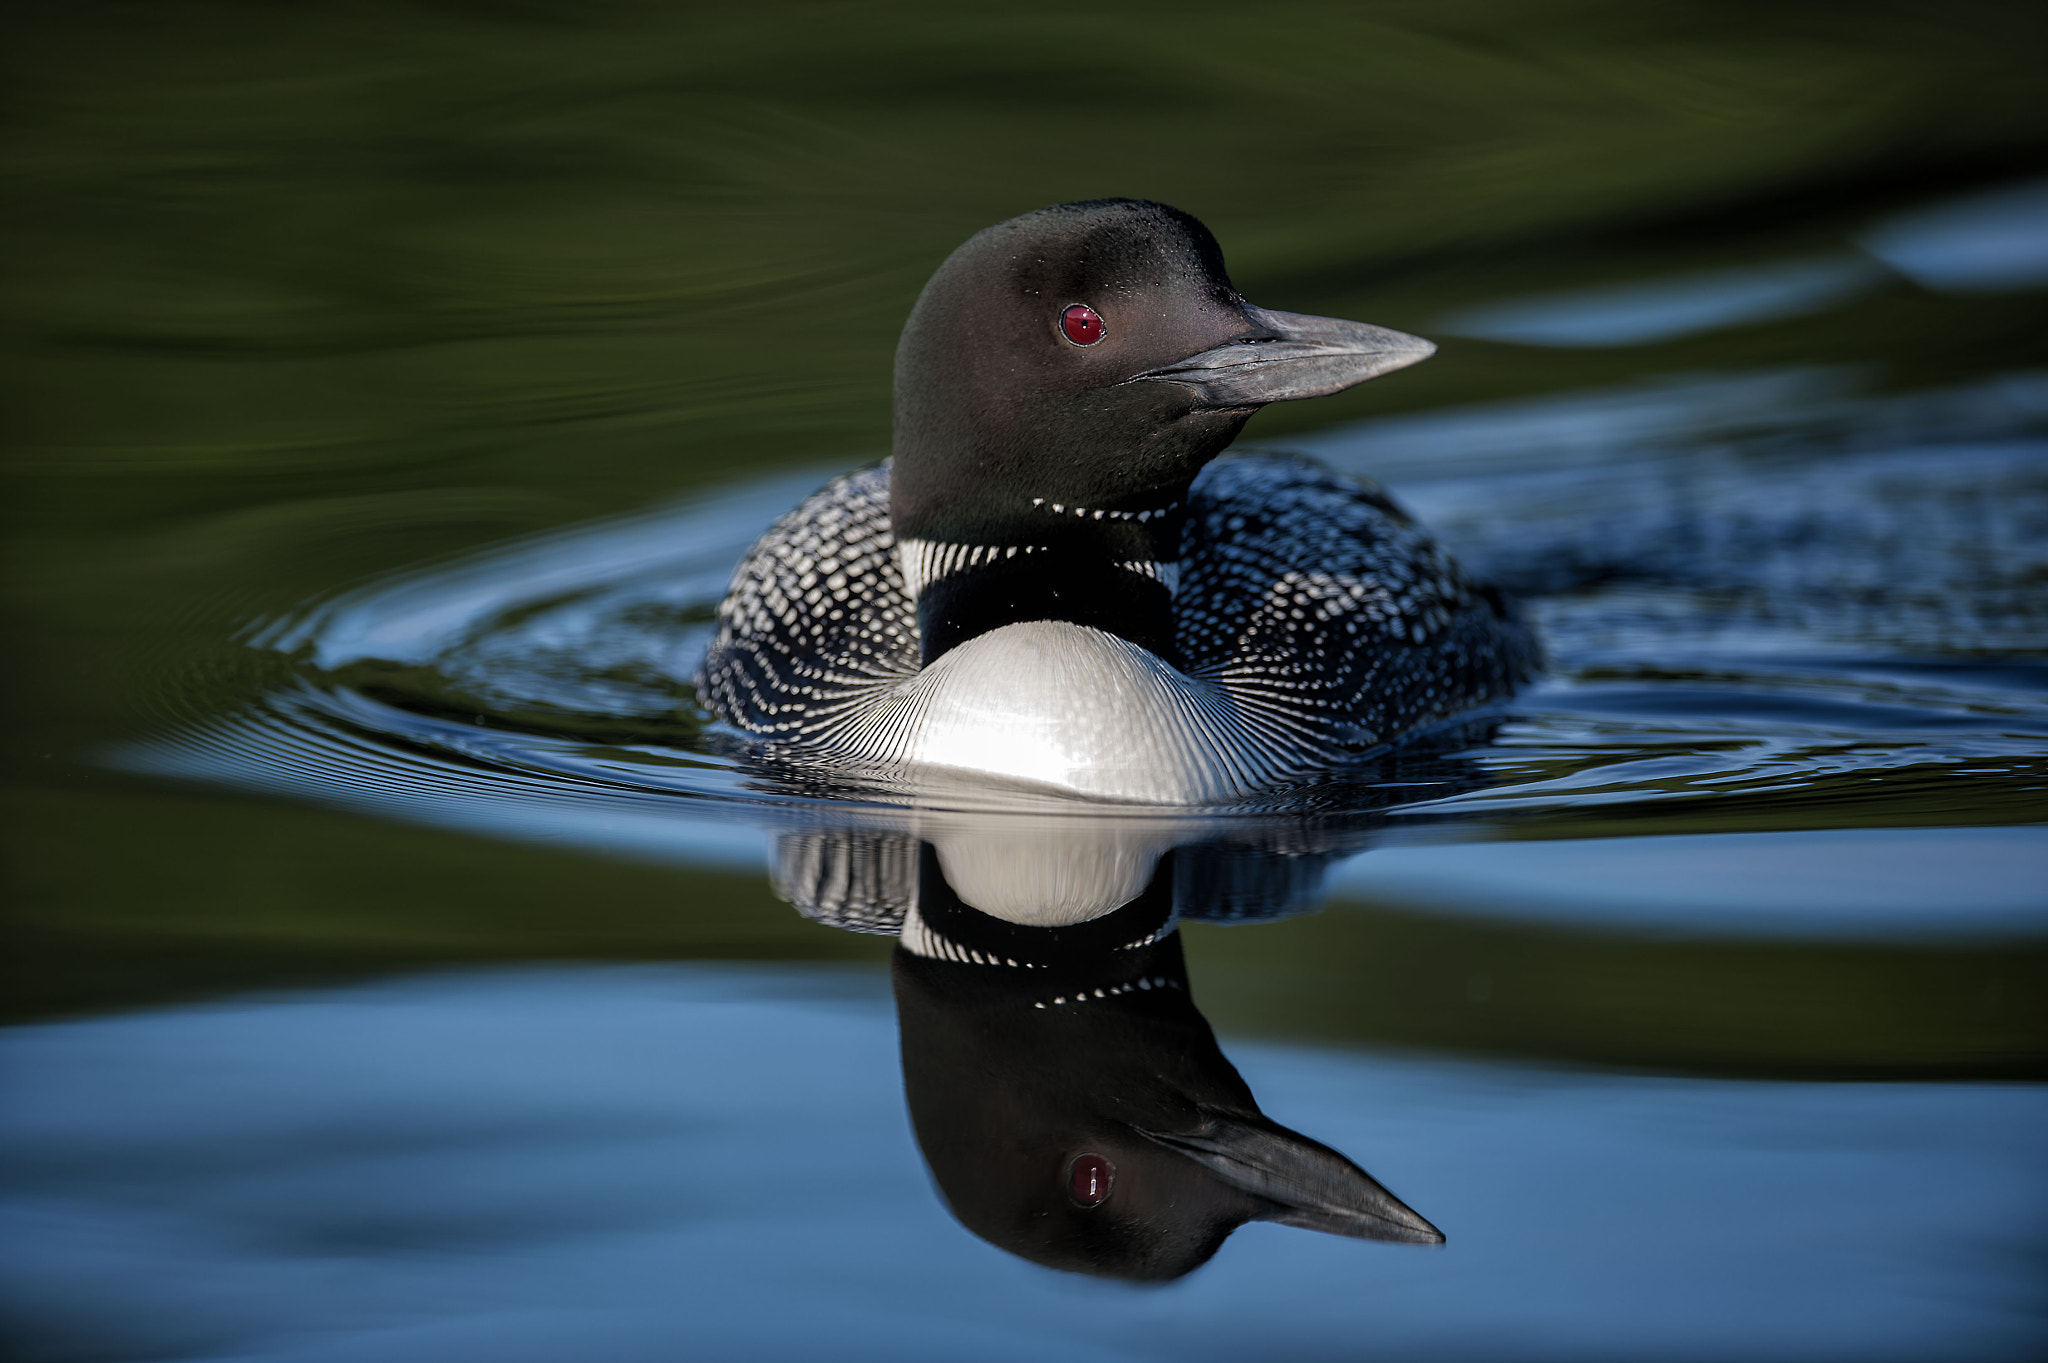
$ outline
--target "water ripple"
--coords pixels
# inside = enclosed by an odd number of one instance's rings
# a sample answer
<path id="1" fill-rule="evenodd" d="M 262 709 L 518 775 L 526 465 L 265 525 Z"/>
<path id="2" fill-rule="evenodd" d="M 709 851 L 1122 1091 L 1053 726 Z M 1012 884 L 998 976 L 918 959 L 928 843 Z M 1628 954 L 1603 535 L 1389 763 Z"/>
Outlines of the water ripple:
<path id="1" fill-rule="evenodd" d="M 1510 706 L 1365 763 L 1227 811 L 1124 811 L 1125 820 L 1181 820 L 1191 838 L 1237 823 L 1241 842 L 1330 858 L 1386 843 L 1621 837 L 2038 823 L 2048 764 L 2048 378 L 2019 374 L 1932 394 L 1878 395 L 1836 370 L 1696 377 L 1336 430 L 1305 443 L 1340 467 L 1379 470 L 1469 564 L 1527 598 L 1551 649 L 1552 673 Z M 591 524 L 375 581 L 249 628 L 243 642 L 289 676 L 241 714 L 205 719 L 117 756 L 121 766 L 305 798 L 475 832 L 718 865 L 760 865 L 766 836 L 838 822 L 909 833 L 935 810 L 976 805 L 975 792 L 922 793 L 767 765 L 698 707 L 688 683 L 733 562 L 758 532 L 827 472 L 775 477 L 627 518 Z"/>

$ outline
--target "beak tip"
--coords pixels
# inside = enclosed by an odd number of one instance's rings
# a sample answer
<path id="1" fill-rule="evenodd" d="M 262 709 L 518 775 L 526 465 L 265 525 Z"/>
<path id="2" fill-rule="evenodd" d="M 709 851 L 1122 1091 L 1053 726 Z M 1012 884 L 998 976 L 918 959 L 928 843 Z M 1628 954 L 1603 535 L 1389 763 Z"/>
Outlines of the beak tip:
<path id="1" fill-rule="evenodd" d="M 1205 1122 L 1199 1130 L 1160 1133 L 1134 1126 L 1137 1133 L 1197 1162 L 1224 1183 L 1258 1199 L 1264 1210 L 1253 1214 L 1257 1219 L 1351 1238 L 1412 1244 L 1443 1245 L 1446 1235 L 1343 1156 L 1260 1116 L 1251 1117 L 1204 1108 Z"/>
<path id="2" fill-rule="evenodd" d="M 1394 368 L 1408 367 L 1433 357 L 1440 349 L 1435 342 L 1418 336 L 1398 332 L 1393 334 L 1397 339 L 1389 349 L 1395 360 Z"/>
<path id="3" fill-rule="evenodd" d="M 1388 1232 L 1375 1238 L 1385 1238 L 1408 1243 L 1436 1246 L 1446 1244 L 1447 1238 L 1443 1232 L 1390 1194 L 1385 1194 L 1385 1202 L 1371 1210 L 1370 1216 L 1388 1228 Z"/>

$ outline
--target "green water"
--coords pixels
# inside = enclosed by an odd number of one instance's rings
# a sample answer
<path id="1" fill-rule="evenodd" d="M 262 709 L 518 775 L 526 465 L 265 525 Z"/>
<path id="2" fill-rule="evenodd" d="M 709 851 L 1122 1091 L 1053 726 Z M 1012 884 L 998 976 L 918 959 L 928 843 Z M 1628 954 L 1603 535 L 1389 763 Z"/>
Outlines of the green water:
<path id="1" fill-rule="evenodd" d="M 8 1010 L 21 1019 L 429 963 L 568 958 L 881 958 L 885 944 L 811 925 L 775 902 L 758 876 L 663 869 L 116 774 L 98 754 L 252 697 L 273 673 L 235 639 L 244 625 L 394 568 L 783 469 L 854 464 L 886 450 L 895 331 L 930 268 L 971 231 L 1042 203 L 1111 193 L 1163 199 L 1201 215 L 1225 245 L 1238 286 L 1261 303 L 1420 330 L 1461 307 L 1506 297 L 1827 251 L 1876 216 L 2048 167 L 2047 13 L 2025 6 L 1426 4 L 1252 6 L 1181 3 L 982 13 L 945 5 L 752 6 L 722 13 L 659 5 L 35 5 L 10 19 L 5 225 L 8 484 Z M 1238 935 L 1192 930 L 1191 952 L 1219 1027 L 1752 1073 L 2038 1073 L 2048 1043 L 2042 944 L 1747 942 L 1706 946 L 1576 929 L 1474 925 L 1384 907 Z M 1618 384 L 1646 376 L 1794 364 L 1861 366 L 1879 393 L 1932 389 L 2048 361 L 2040 292 L 1943 295 L 1895 285 L 1818 315 L 1628 348 L 1546 349 L 1450 338 L 1431 365 L 1326 401 L 1264 413 L 1250 433 L 1268 439 L 1374 416 Z M 2010 783 L 1969 796 L 1904 794 L 1895 823 L 2027 822 L 2033 786 Z M 1304 989 L 1295 973 L 1340 960 L 1400 987 Z M 1761 802 L 1741 827 L 1816 826 Z M 1475 975 L 1496 981 L 1482 1010 L 1467 995 Z"/>
<path id="2" fill-rule="evenodd" d="M 315 5 L 27 0 L 0 29 L 0 355 L 6 715 L 0 738 L 0 1353 L 29 1359 L 448 1360 L 887 1358 L 2034 1358 L 2042 1352 L 2048 981 L 2048 6 L 2011 4 L 1517 2 L 694 5 L 520 0 Z M 825 476 L 887 452 L 896 332 L 926 277 L 971 232 L 1045 203 L 1111 194 L 1163 199 L 1204 219 L 1254 303 L 1397 326 L 1441 343 L 1428 365 L 1254 418 L 1246 436 L 1386 481 L 1467 564 L 1520 596 L 1546 639 L 1552 671 L 1499 712 L 1361 767 L 1332 809 L 1270 828 L 1328 888 L 1322 911 L 1234 926 L 1186 923 L 1187 988 L 1266 1114 L 1356 1160 L 1450 1237 L 1439 1251 L 1252 1223 L 1179 1283 L 1142 1292 L 1027 1265 L 956 1223 L 910 1128 L 884 937 L 826 927 L 770 892 L 778 831 L 837 832 L 848 806 L 797 801 L 723 742 L 686 682 L 729 567 L 756 531 Z M 1930 267 L 1893 249 L 1932 210 L 1977 224 Z M 1984 275 L 1999 211 L 2032 263 Z"/>

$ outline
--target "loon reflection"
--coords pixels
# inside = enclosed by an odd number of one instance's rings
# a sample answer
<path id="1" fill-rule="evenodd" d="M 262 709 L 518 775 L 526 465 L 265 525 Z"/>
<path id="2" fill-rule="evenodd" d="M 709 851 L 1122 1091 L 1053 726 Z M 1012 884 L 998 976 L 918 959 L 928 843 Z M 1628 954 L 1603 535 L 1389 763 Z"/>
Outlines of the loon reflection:
<path id="1" fill-rule="evenodd" d="M 1188 850 L 1159 845 L 1171 832 L 1083 822 L 1061 833 L 1042 826 L 971 825 L 913 845 L 848 836 L 784 839 L 778 886 L 820 917 L 817 900 L 836 893 L 847 908 L 864 870 L 884 882 L 908 870 L 916 890 L 903 907 L 893 966 L 907 1100 L 919 1144 L 944 1200 L 967 1229 L 1005 1250 L 1048 1267 L 1142 1281 L 1174 1279 L 1202 1265 L 1242 1223 L 1263 1220 L 1363 1239 L 1441 1244 L 1444 1236 L 1345 1156 L 1266 1117 L 1191 999 L 1176 912 L 1177 867 Z M 914 866 L 861 866 L 908 852 Z"/>

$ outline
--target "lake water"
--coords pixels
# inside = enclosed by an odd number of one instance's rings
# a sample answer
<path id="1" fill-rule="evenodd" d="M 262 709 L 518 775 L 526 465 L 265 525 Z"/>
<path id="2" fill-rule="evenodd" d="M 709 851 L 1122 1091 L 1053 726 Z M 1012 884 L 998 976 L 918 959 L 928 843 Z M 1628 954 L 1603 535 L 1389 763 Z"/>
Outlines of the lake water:
<path id="1" fill-rule="evenodd" d="M 11 1353 L 34 1359 L 1105 1358 L 2037 1358 L 2048 1337 L 2048 157 L 2036 19 L 1986 8 L 1980 22 L 1614 19 L 1596 6 L 1553 26 L 1472 4 L 1431 16 L 1305 8 L 1292 29 L 1216 12 L 1201 39 L 1134 8 L 1027 24 L 931 11 L 702 21 L 640 10 L 421 9 L 390 20 L 38 17 L 15 152 L 15 485 L 8 1027 L 0 1031 L 0 1296 Z M 890 346 L 922 277 L 971 230 L 1042 202 L 1114 191 L 1162 197 L 1208 219 L 1256 302 L 1398 325 L 1444 344 L 1422 369 L 1259 417 L 1244 439 L 1379 481 L 1538 622 L 1549 666 L 1515 699 L 1267 798 L 1220 810 L 994 809 L 985 792 L 831 783 L 766 762 L 698 707 L 688 683 L 735 559 L 766 525 L 830 475 L 886 453 Z M 1254 1219 L 1164 1285 L 1040 1267 L 979 1220 L 1014 1130 L 1091 1127 L 1104 1103 L 1143 1104 L 1161 1035 L 1190 1057 L 1176 1083 L 1342 1153 L 1445 1234 L 1445 1245 L 1383 1244 Z M 892 943 L 911 903 L 1093 875 L 1144 889 L 1136 945 L 1063 938 L 1038 994 L 969 986 L 975 965 L 907 961 Z M 1064 1011 L 1058 1064 L 1019 1040 L 1036 1005 Z"/>

